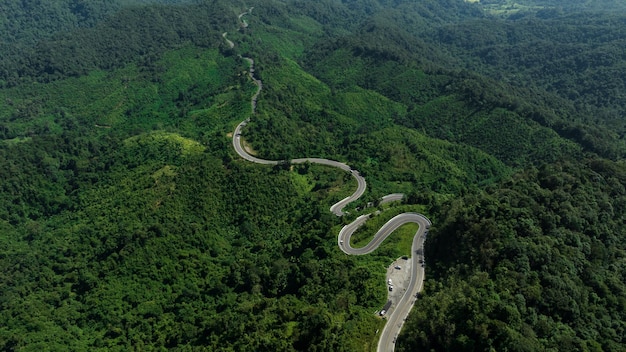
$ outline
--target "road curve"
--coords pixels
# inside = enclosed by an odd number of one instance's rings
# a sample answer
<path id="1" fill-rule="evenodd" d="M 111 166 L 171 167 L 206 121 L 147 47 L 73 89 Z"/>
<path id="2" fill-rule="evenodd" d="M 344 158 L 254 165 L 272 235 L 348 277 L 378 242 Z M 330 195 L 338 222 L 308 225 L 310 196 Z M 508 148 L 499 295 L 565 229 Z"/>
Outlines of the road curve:
<path id="1" fill-rule="evenodd" d="M 417 294 L 423 288 L 424 268 L 419 261 L 423 261 L 423 246 L 425 235 L 431 224 L 430 220 L 420 213 L 404 213 L 396 216 L 383 225 L 368 244 L 360 248 L 351 247 L 350 240 L 353 233 L 368 220 L 371 214 L 363 215 L 341 229 L 337 239 L 339 248 L 345 253 L 351 255 L 365 255 L 377 249 L 381 243 L 397 229 L 401 226 L 408 223 L 416 223 L 420 226 L 413 239 L 411 252 L 412 268 L 408 287 L 392 313 L 388 316 L 388 320 L 381 334 L 377 348 L 378 352 L 394 351 L 396 339 L 415 301 Z M 251 119 L 248 118 L 237 125 L 233 134 L 233 148 L 239 156 L 248 161 L 266 165 L 276 165 L 287 162 L 297 164 L 306 162 L 334 167 L 351 173 L 357 182 L 357 188 L 353 194 L 331 206 L 330 211 L 337 216 L 344 216 L 343 210 L 347 204 L 357 200 L 364 194 L 367 185 L 365 180 L 358 171 L 341 162 L 322 158 L 301 158 L 289 160 L 268 160 L 256 157 L 247 152 L 242 145 L 241 131 Z M 256 103 L 263 86 L 261 81 L 254 76 L 254 59 L 246 57 L 241 57 L 250 64 L 249 75 L 250 79 L 257 85 L 257 91 L 251 99 L 251 105 L 252 115 L 256 110 Z M 401 200 L 404 195 L 399 193 L 394 193 L 381 198 L 381 203 Z M 247 28 L 248 24 L 242 17 L 251 13 L 252 7 L 247 12 L 241 13 L 238 18 L 242 27 Z M 230 47 L 234 47 L 234 43 L 226 38 L 227 32 L 222 35 Z"/>
<path id="2" fill-rule="evenodd" d="M 396 306 L 393 312 L 388 316 L 388 320 L 379 340 L 377 351 L 393 351 L 395 346 L 395 342 L 404 322 L 414 303 L 417 293 L 421 291 L 425 274 L 423 265 L 423 246 L 425 235 L 431 224 L 430 220 L 421 214 L 415 213 L 402 213 L 391 219 L 381 227 L 370 242 L 363 247 L 359 248 L 352 247 L 350 243 L 350 239 L 353 233 L 362 225 L 366 222 L 370 215 L 362 215 L 351 223 L 343 227 L 338 236 L 338 244 L 340 248 L 344 253 L 354 255 L 361 255 L 368 254 L 377 249 L 380 244 L 397 229 L 401 226 L 408 223 L 416 223 L 420 226 L 413 239 L 411 253 L 411 274 L 409 284 L 405 292 Z"/>
<path id="3" fill-rule="evenodd" d="M 228 45 L 230 49 L 233 49 L 235 45 L 232 41 L 226 38 L 226 37 L 228 33 L 226 32 L 225 31 L 222 35 L 223 39 L 227 42 L 227 46 Z"/>
<path id="4" fill-rule="evenodd" d="M 383 204 L 395 201 L 401 201 L 403 200 L 405 195 L 402 193 L 394 193 L 382 197 L 380 203 L 381 204 Z"/>
<path id="5" fill-rule="evenodd" d="M 249 121 L 249 119 L 247 119 L 238 124 L 233 134 L 233 146 L 236 153 L 244 159 L 255 163 L 267 165 L 277 165 L 284 162 L 289 162 L 293 164 L 297 164 L 309 162 L 310 163 L 330 166 L 339 168 L 345 171 L 350 172 L 357 182 L 357 189 L 353 194 L 347 197 L 331 206 L 330 211 L 334 214 L 338 216 L 344 215 L 343 208 L 348 204 L 360 198 L 365 191 L 367 185 L 365 179 L 361 176 L 357 170 L 352 170 L 349 166 L 344 163 L 332 160 L 319 158 L 305 158 L 293 159 L 289 161 L 275 160 L 267 160 L 256 157 L 248 153 L 242 145 L 241 135 L 243 127 L 245 127 Z"/>

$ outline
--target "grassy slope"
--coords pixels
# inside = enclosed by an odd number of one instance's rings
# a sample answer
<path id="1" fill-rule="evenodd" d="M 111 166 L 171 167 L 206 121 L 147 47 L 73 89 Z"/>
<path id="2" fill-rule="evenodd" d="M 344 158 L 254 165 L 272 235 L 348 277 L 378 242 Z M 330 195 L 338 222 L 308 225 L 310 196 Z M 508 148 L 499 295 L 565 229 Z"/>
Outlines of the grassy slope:
<path id="1" fill-rule="evenodd" d="M 197 133 L 198 125 L 202 125 L 205 133 L 217 124 L 211 122 L 218 117 L 231 115 L 245 105 L 234 99 L 239 82 L 229 86 L 221 83 L 231 81 L 236 62 L 223 57 L 217 50 L 205 50 L 189 47 L 169 53 L 151 69 L 147 70 L 133 65 L 111 72 L 95 71 L 84 77 L 61 80 L 46 84 L 36 83 L 3 90 L 0 94 L 3 98 L 0 117 L 9 137 L 39 134 L 38 128 L 54 133 L 74 127 L 93 129 L 99 126 L 119 130 L 122 135 L 134 129 L 141 130 L 175 127 L 188 133 Z M 193 111 L 191 123 L 180 118 L 182 114 Z M 193 101 L 188 100 L 193 96 Z"/>

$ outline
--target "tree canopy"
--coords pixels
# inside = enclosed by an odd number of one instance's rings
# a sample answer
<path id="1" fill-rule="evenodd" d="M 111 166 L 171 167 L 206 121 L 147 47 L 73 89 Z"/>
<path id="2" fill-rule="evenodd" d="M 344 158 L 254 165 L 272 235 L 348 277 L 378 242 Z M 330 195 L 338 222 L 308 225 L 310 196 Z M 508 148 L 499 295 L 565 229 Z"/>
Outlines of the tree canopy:
<path id="1" fill-rule="evenodd" d="M 403 192 L 403 203 L 378 207 L 384 211 L 355 236 L 364 242 L 386 218 L 403 211 L 423 211 L 433 222 L 425 247 L 427 283 L 397 339 L 397 350 L 472 351 L 622 351 L 626 345 L 626 221 L 626 155 L 624 115 L 624 6 L 618 2 L 555 1 L 367 0 L 277 1 L 139 1 L 58 0 L 52 1 L 5 1 L 0 8 L 0 249 L 0 350 L 180 350 L 375 351 L 384 320 L 372 313 L 386 304 L 385 269 L 395 259 L 406 254 L 414 228 L 405 228 L 368 256 L 347 256 L 337 248 L 337 231 L 385 194 Z M 331 214 L 328 207 L 351 193 L 356 185 L 348 173 L 313 164 L 265 166 L 248 163 L 231 150 L 234 126 L 248 118 L 242 137 L 250 151 L 268 159 L 323 157 L 347 163 L 367 178 L 368 190 L 343 219 Z M 249 101 L 258 88 L 249 79 L 250 64 L 240 57 L 254 57 L 255 76 L 264 83 L 253 117 Z M 236 16 L 253 7 L 243 27 Z"/>

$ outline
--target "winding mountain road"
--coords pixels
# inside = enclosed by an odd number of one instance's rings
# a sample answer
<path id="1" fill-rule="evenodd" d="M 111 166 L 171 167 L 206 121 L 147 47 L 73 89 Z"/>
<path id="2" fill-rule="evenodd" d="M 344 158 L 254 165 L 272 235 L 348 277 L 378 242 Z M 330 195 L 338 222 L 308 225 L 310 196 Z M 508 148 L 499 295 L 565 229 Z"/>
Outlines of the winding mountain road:
<path id="1" fill-rule="evenodd" d="M 389 236 L 402 225 L 409 223 L 415 223 L 420 226 L 413 239 L 411 252 L 412 268 L 408 287 L 390 315 L 381 335 L 377 348 L 378 352 L 394 351 L 396 339 L 415 301 L 417 294 L 422 289 L 425 274 L 424 269 L 420 262 L 423 262 L 423 246 L 425 235 L 431 224 L 430 220 L 420 213 L 404 213 L 396 216 L 383 225 L 368 244 L 360 248 L 353 248 L 350 244 L 350 240 L 353 233 L 368 220 L 371 214 L 359 216 L 356 220 L 342 228 L 338 235 L 338 246 L 345 253 L 351 255 L 363 255 L 371 253 Z M 331 206 L 330 211 L 337 216 L 344 216 L 343 210 L 346 205 L 360 198 L 366 190 L 367 185 L 365 180 L 358 171 L 341 162 L 322 158 L 299 158 L 288 161 L 284 160 L 267 160 L 251 155 L 242 145 L 241 131 L 251 119 L 248 118 L 237 125 L 233 134 L 233 147 L 237 154 L 244 159 L 251 162 L 267 165 L 277 165 L 281 163 L 288 162 L 295 164 L 306 162 L 334 167 L 351 173 L 357 182 L 357 188 L 353 194 Z M 250 79 L 257 85 L 257 91 L 251 99 L 251 108 L 253 116 L 256 110 L 256 103 L 263 86 L 261 81 L 254 76 L 254 59 L 246 57 L 241 57 L 250 64 L 249 75 Z M 403 199 L 403 194 L 397 193 L 385 196 L 381 199 L 381 203 L 395 201 Z M 248 24 L 242 17 L 251 13 L 252 7 L 247 11 L 240 14 L 238 18 L 242 27 L 247 28 Z M 227 33 L 223 33 L 223 37 L 231 49 L 235 44 L 226 38 Z"/>
<path id="2" fill-rule="evenodd" d="M 393 351 L 395 346 L 396 339 L 413 305 L 418 292 L 422 290 L 425 273 L 423 264 L 423 246 L 425 235 L 431 224 L 430 220 L 421 214 L 415 213 L 402 213 L 389 220 L 378 231 L 370 242 L 363 247 L 359 248 L 353 248 L 350 244 L 350 239 L 353 233 L 362 225 L 366 222 L 370 215 L 363 215 L 359 217 L 351 223 L 343 227 L 338 236 L 338 244 L 340 248 L 344 253 L 354 255 L 363 255 L 368 254 L 377 249 L 380 244 L 397 229 L 401 226 L 408 223 L 417 223 L 419 226 L 418 230 L 413 239 L 411 253 L 411 273 L 409 285 L 389 317 L 384 329 L 379 340 L 377 351 Z"/>

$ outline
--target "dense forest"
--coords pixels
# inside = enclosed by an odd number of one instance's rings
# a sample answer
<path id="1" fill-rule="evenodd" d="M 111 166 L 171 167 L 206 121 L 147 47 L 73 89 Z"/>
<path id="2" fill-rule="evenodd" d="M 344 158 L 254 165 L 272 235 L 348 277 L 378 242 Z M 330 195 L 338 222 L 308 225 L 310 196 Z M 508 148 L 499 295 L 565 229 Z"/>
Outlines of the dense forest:
<path id="1" fill-rule="evenodd" d="M 404 192 L 403 203 L 377 207 L 384 212 L 357 236 L 361 242 L 377 230 L 374 224 L 402 211 L 421 211 L 434 222 L 425 246 L 427 282 L 395 344 L 398 351 L 623 351 L 626 347 L 626 126 L 624 119 L 626 9 L 620 1 L 458 0 L 256 0 L 252 2 L 211 0 L 89 0 L 7 1 L 0 4 L 0 285 L 0 350 L 52 350 L 375 351 L 384 320 L 373 313 L 386 302 L 385 267 L 405 254 L 412 235 L 407 227 L 368 256 L 347 256 L 337 248 L 337 232 L 366 205 L 389 193 Z M 368 179 L 367 193 L 340 219 L 327 209 L 356 188 L 348 173 L 313 164 L 261 166 L 240 159 L 232 149 L 233 127 L 250 116 L 250 98 L 257 89 L 248 78 L 249 65 L 241 56 L 254 57 L 256 76 L 264 81 L 256 112 L 244 130 L 245 143 L 258 155 L 270 159 L 323 157 L 348 163 Z M 252 7 L 244 28 L 236 16 Z M 225 31 L 236 46 L 230 48 L 221 36 Z"/>

